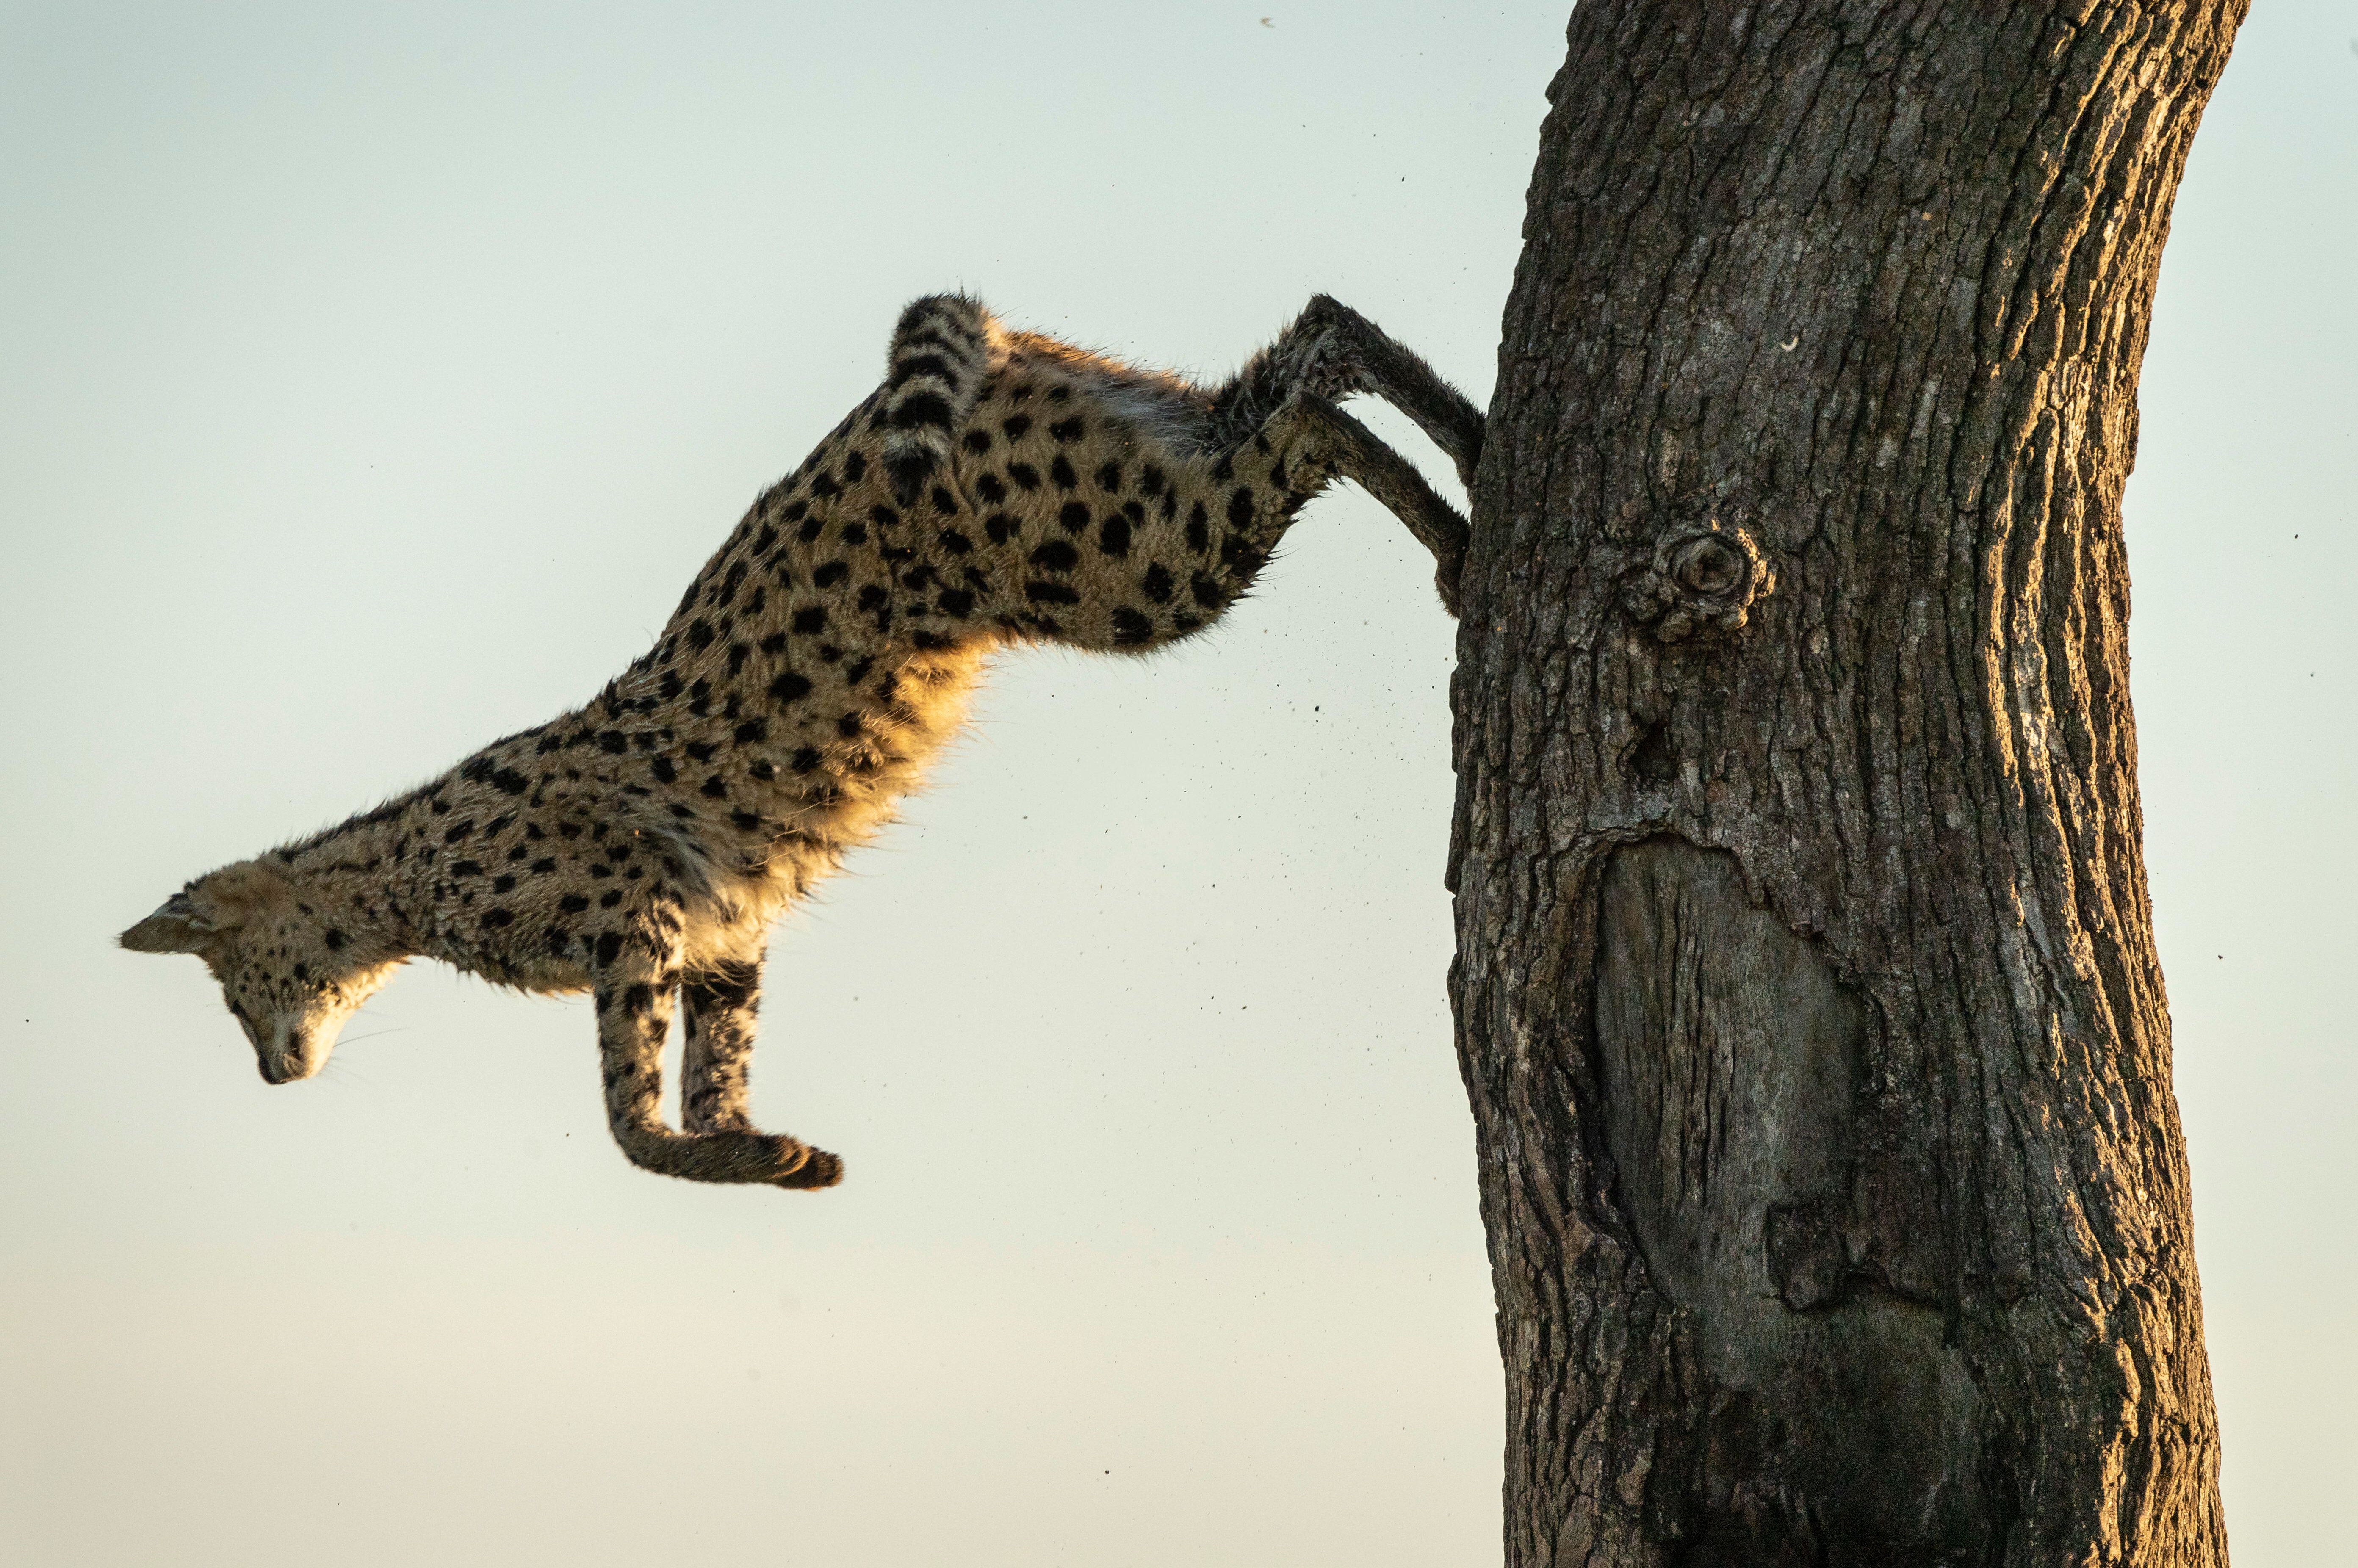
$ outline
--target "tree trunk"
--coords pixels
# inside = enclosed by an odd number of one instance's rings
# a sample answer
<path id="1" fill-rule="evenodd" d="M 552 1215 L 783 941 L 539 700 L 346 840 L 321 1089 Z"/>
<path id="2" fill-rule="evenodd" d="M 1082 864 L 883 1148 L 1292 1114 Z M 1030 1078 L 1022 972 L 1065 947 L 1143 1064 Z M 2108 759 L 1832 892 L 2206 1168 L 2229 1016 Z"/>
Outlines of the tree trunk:
<path id="1" fill-rule="evenodd" d="M 2242 5 L 1770 4 L 1582 0 L 1544 126 L 1478 481 L 1456 687 L 1457 1029 L 1475 1118 L 1508 1389 L 1507 1563 L 1527 1564 L 2223 1563 L 2227 1557 L 2167 1016 L 2142 868 L 2119 502 L 2135 448 L 2136 379 L 2172 193 Z"/>

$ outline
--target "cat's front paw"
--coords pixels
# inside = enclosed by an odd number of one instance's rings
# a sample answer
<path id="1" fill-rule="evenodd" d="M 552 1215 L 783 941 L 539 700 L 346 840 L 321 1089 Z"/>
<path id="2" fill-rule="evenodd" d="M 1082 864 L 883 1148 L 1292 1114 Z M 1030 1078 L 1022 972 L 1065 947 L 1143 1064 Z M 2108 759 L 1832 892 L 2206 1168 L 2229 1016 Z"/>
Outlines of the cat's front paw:
<path id="1" fill-rule="evenodd" d="M 772 1184 L 787 1189 L 812 1190 L 831 1187 L 840 1183 L 843 1173 L 842 1160 L 836 1154 L 806 1145 L 797 1145 L 781 1162 L 781 1173 L 770 1179 Z"/>

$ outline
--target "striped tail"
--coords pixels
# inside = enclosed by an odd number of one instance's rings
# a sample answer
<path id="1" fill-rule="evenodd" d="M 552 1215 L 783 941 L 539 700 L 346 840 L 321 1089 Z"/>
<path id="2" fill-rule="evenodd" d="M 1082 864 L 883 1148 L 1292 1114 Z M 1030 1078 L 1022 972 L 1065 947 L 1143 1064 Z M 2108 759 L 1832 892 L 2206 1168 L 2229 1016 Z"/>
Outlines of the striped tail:
<path id="1" fill-rule="evenodd" d="M 937 295 L 919 299 L 908 307 L 898 322 L 891 343 L 885 400 L 877 419 L 883 426 L 883 465 L 902 505 L 913 504 L 924 484 L 949 461 L 954 439 L 976 408 L 993 358 L 992 349 L 1004 341 L 1001 329 L 979 302 L 961 295 Z"/>

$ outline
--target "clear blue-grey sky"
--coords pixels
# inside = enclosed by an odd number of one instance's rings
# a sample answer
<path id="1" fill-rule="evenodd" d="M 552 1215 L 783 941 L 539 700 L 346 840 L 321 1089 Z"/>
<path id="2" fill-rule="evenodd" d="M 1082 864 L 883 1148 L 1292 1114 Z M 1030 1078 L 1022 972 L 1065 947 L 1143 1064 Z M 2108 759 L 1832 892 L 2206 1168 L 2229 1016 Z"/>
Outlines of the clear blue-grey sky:
<path id="1" fill-rule="evenodd" d="M 631 1171 L 604 1134 L 587 1003 L 525 999 L 418 965 L 363 1011 L 323 1080 L 271 1090 L 200 965 L 119 954 L 111 936 L 192 874 L 335 819 L 590 693 L 641 649 L 742 507 L 876 383 L 892 314 L 912 295 L 963 285 L 1013 319 L 1148 361 L 1216 373 L 1329 289 L 1486 394 L 1564 0 L 1444 10 L 1405 5 L 0 5 L 0 622 L 10 872 L 0 911 L 0 1560 L 28 1564 L 648 1564 L 745 1553 L 805 1563 L 1428 1565 L 1496 1560 L 1500 1395 L 1466 1115 L 1445 1025 L 1446 684 L 1453 639 L 1415 545 L 1362 496 L 1322 500 L 1256 596 L 1204 642 L 1143 665 L 1034 652 L 1002 662 L 972 734 L 896 829 L 778 936 L 756 1080 L 760 1117 L 845 1153 L 850 1180 L 824 1195 L 694 1187 Z M 2358 1080 L 2346 991 L 2353 930 L 2353 363 L 2358 363 L 2358 7 L 2284 0 L 2258 7 L 2207 119 L 2180 200 L 2146 374 L 2142 457 L 2127 499 L 2148 851 L 2171 993 L 2238 1562 L 2307 1565 L 2345 1551 L 2358 1301 Z"/>

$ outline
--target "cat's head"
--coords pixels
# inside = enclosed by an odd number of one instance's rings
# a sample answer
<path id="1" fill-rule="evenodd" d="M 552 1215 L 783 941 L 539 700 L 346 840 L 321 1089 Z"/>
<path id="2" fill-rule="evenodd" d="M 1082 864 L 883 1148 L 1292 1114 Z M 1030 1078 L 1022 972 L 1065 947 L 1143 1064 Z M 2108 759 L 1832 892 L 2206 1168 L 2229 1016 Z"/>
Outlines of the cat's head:
<path id="1" fill-rule="evenodd" d="M 335 926 L 325 912 L 309 903 L 285 872 L 263 860 L 234 863 L 198 879 L 119 937 L 122 946 L 134 951 L 200 956 L 221 983 L 225 1002 L 254 1046 L 261 1076 L 274 1085 L 310 1077 L 323 1067 L 347 1019 L 389 978 L 401 960 Z"/>

